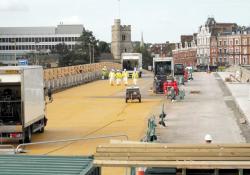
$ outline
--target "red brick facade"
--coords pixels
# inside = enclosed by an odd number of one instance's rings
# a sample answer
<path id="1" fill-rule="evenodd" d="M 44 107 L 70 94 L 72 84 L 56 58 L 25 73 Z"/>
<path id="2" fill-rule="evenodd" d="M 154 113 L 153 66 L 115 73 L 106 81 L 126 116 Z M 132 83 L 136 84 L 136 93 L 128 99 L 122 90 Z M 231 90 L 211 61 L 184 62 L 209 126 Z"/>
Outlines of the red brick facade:
<path id="1" fill-rule="evenodd" d="M 250 34 L 242 34 L 238 33 L 240 34 L 234 34 L 218 36 L 217 42 L 218 41 L 217 46 L 218 44 L 218 48 L 217 50 L 218 54 L 217 58 L 219 63 L 231 65 L 236 64 L 242 64 L 242 65 L 246 64 L 250 64 Z"/>
<path id="2" fill-rule="evenodd" d="M 197 51 L 196 47 L 187 47 L 189 48 L 185 48 L 177 49 L 173 51 L 173 55 L 174 63 L 180 63 L 185 65 L 186 66 L 196 66 L 197 62 Z"/>

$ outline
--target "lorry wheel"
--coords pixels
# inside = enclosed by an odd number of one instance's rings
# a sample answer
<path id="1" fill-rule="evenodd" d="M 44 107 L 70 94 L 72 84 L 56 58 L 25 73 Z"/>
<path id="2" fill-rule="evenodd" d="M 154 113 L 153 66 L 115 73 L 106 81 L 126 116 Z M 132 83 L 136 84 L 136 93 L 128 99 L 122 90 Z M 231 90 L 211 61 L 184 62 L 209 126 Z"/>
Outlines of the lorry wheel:
<path id="1" fill-rule="evenodd" d="M 30 126 L 26 128 L 24 138 L 25 136 L 24 141 L 26 143 L 30 143 L 31 141 L 32 134 L 31 127 Z"/>
<path id="2" fill-rule="evenodd" d="M 45 128 L 43 126 L 39 131 L 39 133 L 44 133 Z"/>
<path id="3" fill-rule="evenodd" d="M 139 98 L 139 103 L 141 103 L 141 98 Z"/>
<path id="4" fill-rule="evenodd" d="M 128 100 L 128 99 L 126 99 L 125 101 L 127 104 Z"/>
<path id="5" fill-rule="evenodd" d="M 44 133 L 45 127 L 46 123 L 45 125 L 46 120 L 45 116 L 44 119 L 41 120 L 41 125 L 43 125 L 43 127 L 37 131 L 40 133 Z"/>

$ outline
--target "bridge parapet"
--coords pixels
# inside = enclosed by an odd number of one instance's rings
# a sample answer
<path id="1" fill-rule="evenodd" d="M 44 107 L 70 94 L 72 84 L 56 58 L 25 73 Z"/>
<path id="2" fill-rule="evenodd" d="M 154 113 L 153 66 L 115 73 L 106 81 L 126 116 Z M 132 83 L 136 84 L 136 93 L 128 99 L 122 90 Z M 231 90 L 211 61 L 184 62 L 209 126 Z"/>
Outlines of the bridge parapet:
<path id="1" fill-rule="evenodd" d="M 101 71 L 104 66 L 106 66 L 108 70 L 112 69 L 121 69 L 121 64 L 110 62 L 100 62 L 102 63 L 97 63 L 81 65 L 64 67 L 56 68 L 45 69 L 44 71 L 44 75 L 45 87 L 47 88 L 51 88 L 53 91 L 71 87 L 93 81 L 101 78 Z"/>

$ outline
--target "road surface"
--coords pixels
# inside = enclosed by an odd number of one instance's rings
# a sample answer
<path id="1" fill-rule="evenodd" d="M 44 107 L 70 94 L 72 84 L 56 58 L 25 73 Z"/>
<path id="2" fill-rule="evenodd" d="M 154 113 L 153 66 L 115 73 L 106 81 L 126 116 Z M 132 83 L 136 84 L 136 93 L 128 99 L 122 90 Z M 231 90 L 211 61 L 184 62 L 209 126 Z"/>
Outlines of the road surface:
<path id="1" fill-rule="evenodd" d="M 167 114 L 167 128 L 158 128 L 157 133 L 159 136 L 159 142 L 174 143 L 204 143 L 204 136 L 209 133 L 213 138 L 213 143 L 244 143 L 245 139 L 242 135 L 241 130 L 237 123 L 237 119 L 234 112 L 226 103 L 233 100 L 232 97 L 225 93 L 225 89 L 219 82 L 219 77 L 212 73 L 213 74 L 202 73 L 194 73 L 194 80 L 189 82 L 185 87 L 186 93 L 186 97 L 184 101 L 180 102 L 168 103 L 165 107 L 165 111 Z M 196 93 L 191 93 L 191 91 L 196 91 Z"/>
<path id="2" fill-rule="evenodd" d="M 53 95 L 54 101 L 47 106 L 48 124 L 44 133 L 42 134 L 34 134 L 31 142 L 45 141 L 83 137 L 89 136 L 88 137 L 101 135 L 122 134 L 127 134 L 130 140 L 139 141 L 145 134 L 147 126 L 147 120 L 151 113 L 161 103 L 162 97 L 160 96 L 155 96 L 149 91 L 153 80 L 151 73 L 147 72 L 142 79 L 139 80 L 139 85 L 142 92 L 142 103 L 125 103 L 125 86 L 110 86 L 107 80 L 101 80 L 66 90 Z M 72 142 L 66 143 L 43 145 L 37 145 L 25 147 L 29 154 L 50 155 L 92 155 L 95 151 L 97 146 L 104 143 L 108 143 L 110 139 L 100 139 L 96 140 Z M 121 173 L 124 174 L 125 169 L 117 169 L 115 172 L 113 168 L 103 168 L 103 174 L 111 175 L 112 174 L 116 175 Z M 112 139 L 126 139 L 121 137 Z"/>

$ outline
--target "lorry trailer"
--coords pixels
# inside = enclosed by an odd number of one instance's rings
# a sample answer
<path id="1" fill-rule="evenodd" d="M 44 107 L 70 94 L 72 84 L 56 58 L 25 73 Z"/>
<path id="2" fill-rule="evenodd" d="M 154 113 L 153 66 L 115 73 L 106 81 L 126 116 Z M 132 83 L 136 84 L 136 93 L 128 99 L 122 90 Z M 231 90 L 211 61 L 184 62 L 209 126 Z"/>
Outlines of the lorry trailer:
<path id="1" fill-rule="evenodd" d="M 153 68 L 154 76 L 153 89 L 154 93 L 164 93 L 163 88 L 163 84 L 168 80 L 172 80 L 172 79 L 174 76 L 174 69 L 173 58 L 171 57 L 167 57 L 163 58 L 153 58 Z"/>
<path id="2" fill-rule="evenodd" d="M 1 140 L 17 140 L 20 142 L 31 142 L 32 133 L 37 132 L 43 133 L 46 125 L 47 121 L 45 114 L 45 104 L 44 87 L 43 68 L 40 66 L 5 66 L 0 68 L 0 134 Z"/>
<path id="3" fill-rule="evenodd" d="M 134 70 L 138 71 L 139 75 L 139 77 L 141 77 L 142 71 L 142 54 L 140 53 L 122 53 L 121 60 L 122 67 L 123 71 L 125 68 L 128 73 L 130 78 L 131 76 L 132 78 L 132 74 Z"/>

